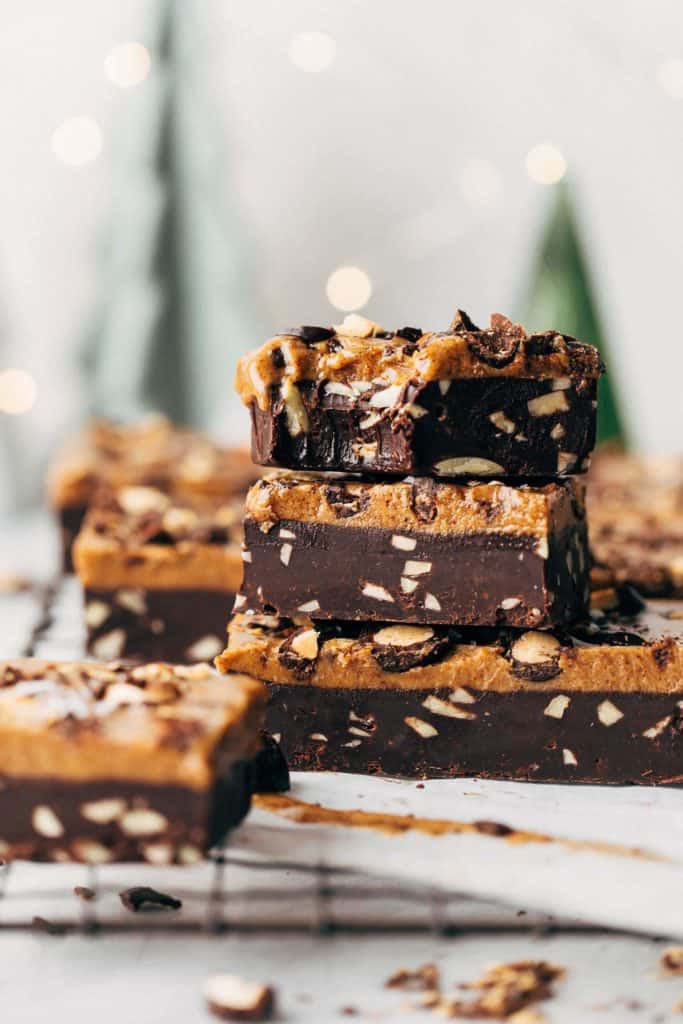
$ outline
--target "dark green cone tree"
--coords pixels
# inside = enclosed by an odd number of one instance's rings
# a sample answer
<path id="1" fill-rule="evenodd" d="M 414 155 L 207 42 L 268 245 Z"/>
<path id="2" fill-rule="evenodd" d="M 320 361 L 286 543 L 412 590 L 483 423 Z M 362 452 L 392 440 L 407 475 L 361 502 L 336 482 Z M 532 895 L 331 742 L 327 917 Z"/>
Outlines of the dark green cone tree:
<path id="1" fill-rule="evenodd" d="M 225 426 L 233 411 L 232 386 L 236 357 L 259 337 L 251 316 L 252 295 L 246 281 L 245 242 L 237 226 L 238 216 L 228 217 L 221 201 L 227 187 L 221 148 L 222 128 L 212 117 L 203 78 L 206 55 L 193 0 L 160 0 L 151 78 L 129 99 L 125 131 L 114 141 L 112 213 L 100 260 L 99 295 L 81 350 L 90 413 L 128 419 L 158 409 L 177 421 L 200 427 Z"/>
<path id="2" fill-rule="evenodd" d="M 519 319 L 529 331 L 555 329 L 595 345 L 599 350 L 609 369 L 610 353 L 602 328 L 568 186 L 563 182 L 553 188 L 553 197 L 548 219 L 543 232 Z M 625 445 L 627 440 L 614 388 L 614 382 L 608 372 L 599 382 L 598 442 L 610 440 Z"/>

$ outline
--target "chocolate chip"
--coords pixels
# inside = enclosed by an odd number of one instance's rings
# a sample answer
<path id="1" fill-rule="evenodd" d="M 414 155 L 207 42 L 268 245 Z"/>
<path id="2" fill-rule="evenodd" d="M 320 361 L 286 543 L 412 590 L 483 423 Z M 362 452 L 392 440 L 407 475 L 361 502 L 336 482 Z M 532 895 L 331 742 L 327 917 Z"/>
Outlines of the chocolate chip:
<path id="1" fill-rule="evenodd" d="M 338 518 L 349 518 L 358 514 L 366 508 L 369 502 L 369 494 L 363 490 L 353 494 L 342 485 L 328 485 L 325 489 L 325 496 L 328 503 Z"/>
<path id="2" fill-rule="evenodd" d="M 495 368 L 501 368 L 510 364 L 514 359 L 525 336 L 524 329 L 498 314 L 494 314 L 491 318 L 492 329 L 466 334 L 466 341 L 471 353 L 480 361 Z"/>
<path id="3" fill-rule="evenodd" d="M 252 762 L 253 766 L 253 791 L 259 793 L 286 792 L 290 787 L 290 779 L 288 766 L 279 744 L 269 733 L 262 731 L 261 735 L 263 742 L 262 748 Z"/>
<path id="4" fill-rule="evenodd" d="M 300 338 L 305 344 L 310 345 L 325 341 L 333 337 L 335 332 L 332 328 L 328 328 L 317 326 L 304 325 L 302 326 L 288 329 L 283 333 L 288 336 Z"/>
<path id="5" fill-rule="evenodd" d="M 407 645 L 394 645 L 390 643 L 372 643 L 371 652 L 373 657 L 384 671 L 401 673 L 417 667 L 434 663 L 446 654 L 457 640 L 457 636 L 452 629 L 442 634 L 435 633 L 429 638 L 423 641 Z"/>
<path id="6" fill-rule="evenodd" d="M 285 358 L 281 348 L 277 347 L 271 350 L 270 355 L 271 361 L 275 369 L 283 369 L 286 364 Z"/>
<path id="7" fill-rule="evenodd" d="M 536 356 L 546 356 L 560 351 L 564 351 L 566 347 L 563 336 L 553 331 L 546 331 L 530 335 L 527 340 L 525 345 L 527 355 Z"/>
<path id="8" fill-rule="evenodd" d="M 628 585 L 622 585 L 618 590 L 619 613 L 623 616 L 635 616 L 646 610 L 646 604 L 637 591 L 632 587 Z"/>
<path id="9" fill-rule="evenodd" d="M 65 935 L 67 930 L 65 925 L 58 923 L 49 921 L 41 916 L 35 915 L 32 920 L 33 927 L 47 934 L 54 936 L 61 936 Z"/>
<path id="10" fill-rule="evenodd" d="M 449 331 L 453 334 L 460 334 L 472 332 L 477 332 L 480 330 L 467 314 L 462 310 L 458 309 L 455 313 L 450 325 Z"/>
<path id="11" fill-rule="evenodd" d="M 419 328 L 405 326 L 396 331 L 396 336 L 414 343 L 421 339 L 423 331 Z"/>
<path id="12" fill-rule="evenodd" d="M 183 902 L 167 894 L 145 886 L 137 886 L 123 891 L 119 894 L 121 902 L 125 908 L 136 913 L 142 909 L 158 909 L 167 908 L 176 910 L 181 908 Z"/>
<path id="13" fill-rule="evenodd" d="M 432 522 L 436 517 L 438 512 L 437 501 L 437 485 L 431 478 L 421 478 L 414 481 L 411 487 L 410 501 L 412 510 L 417 518 L 424 523 Z"/>
<path id="14" fill-rule="evenodd" d="M 74 886 L 73 893 L 79 898 L 87 902 L 94 900 L 96 894 L 94 890 L 86 886 L 79 886 Z"/>
<path id="15" fill-rule="evenodd" d="M 375 332 L 373 336 L 375 338 L 385 340 L 390 340 L 394 338 L 394 332 L 388 331 L 381 331 L 379 332 Z"/>
<path id="16" fill-rule="evenodd" d="M 506 836 L 512 833 L 513 829 L 503 824 L 497 822 L 484 820 L 473 822 L 473 827 L 479 832 L 486 835 L 501 837 Z"/>

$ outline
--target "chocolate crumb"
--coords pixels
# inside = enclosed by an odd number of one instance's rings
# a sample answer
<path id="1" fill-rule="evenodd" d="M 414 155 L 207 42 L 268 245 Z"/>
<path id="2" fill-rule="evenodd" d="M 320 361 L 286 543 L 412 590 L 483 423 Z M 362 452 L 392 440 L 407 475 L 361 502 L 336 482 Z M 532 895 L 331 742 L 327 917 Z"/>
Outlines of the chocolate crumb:
<path id="1" fill-rule="evenodd" d="M 473 822 L 473 827 L 479 832 L 486 835 L 501 837 L 509 835 L 514 831 L 508 826 L 498 822 L 482 820 Z"/>
<path id="2" fill-rule="evenodd" d="M 87 886 L 79 886 L 74 886 L 73 893 L 79 898 L 85 901 L 91 901 L 95 899 L 95 891 Z"/>
<path id="3" fill-rule="evenodd" d="M 158 909 L 167 908 L 175 910 L 180 909 L 183 902 L 167 894 L 145 886 L 137 886 L 123 891 L 119 894 L 121 902 L 125 908 L 133 912 L 137 912 L 143 909 Z"/>
<path id="4" fill-rule="evenodd" d="M 339 1013 L 345 1016 L 354 1016 L 358 1015 L 359 1011 L 355 1006 L 349 1005 L 340 1008 Z"/>
<path id="5" fill-rule="evenodd" d="M 47 934 L 54 936 L 61 936 L 65 935 L 67 930 L 65 926 L 59 923 L 49 921 L 49 920 L 41 916 L 35 915 L 32 920 L 33 927 Z"/>

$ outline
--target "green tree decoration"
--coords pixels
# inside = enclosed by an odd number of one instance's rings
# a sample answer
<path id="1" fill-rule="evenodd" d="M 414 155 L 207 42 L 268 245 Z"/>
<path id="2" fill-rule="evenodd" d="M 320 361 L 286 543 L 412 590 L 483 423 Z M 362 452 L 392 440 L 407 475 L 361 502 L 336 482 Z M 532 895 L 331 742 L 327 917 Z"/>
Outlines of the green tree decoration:
<path id="1" fill-rule="evenodd" d="M 229 217 L 222 200 L 226 176 L 219 141 L 222 133 L 206 103 L 204 36 L 199 32 L 193 0 L 163 0 L 157 9 L 157 44 L 152 53 L 153 75 L 128 101 L 125 129 L 114 144 L 112 213 L 101 253 L 99 295 L 81 350 L 90 413 L 129 419 L 151 410 L 161 410 L 178 422 L 231 432 L 238 407 L 232 399 L 232 380 L 237 356 L 261 335 L 254 323 L 245 254 L 248 248 L 238 226 L 238 215 Z"/>
<path id="2" fill-rule="evenodd" d="M 543 231 L 520 319 L 530 331 L 553 328 L 597 346 L 609 368 L 609 349 L 601 326 L 592 286 L 568 186 L 563 182 L 554 187 L 554 195 L 548 219 Z M 599 391 L 598 442 L 610 440 L 626 445 L 626 437 L 612 378 L 609 373 L 600 378 Z"/>

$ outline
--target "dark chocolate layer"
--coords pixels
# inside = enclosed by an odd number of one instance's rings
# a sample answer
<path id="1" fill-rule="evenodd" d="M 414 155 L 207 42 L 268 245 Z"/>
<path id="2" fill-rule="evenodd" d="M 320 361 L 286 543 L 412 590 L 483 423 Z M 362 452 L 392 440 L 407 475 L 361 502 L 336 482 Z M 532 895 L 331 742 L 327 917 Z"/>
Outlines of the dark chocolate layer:
<path id="1" fill-rule="evenodd" d="M 85 614 L 88 627 L 87 650 L 96 657 L 105 659 L 122 657 L 133 660 L 184 662 L 211 661 L 222 648 L 226 626 L 234 600 L 233 593 L 208 590 L 107 590 L 85 589 Z"/>
<path id="2" fill-rule="evenodd" d="M 293 416 L 275 389 L 265 411 L 252 402 L 252 457 L 257 464 L 297 469 L 360 471 L 368 473 L 437 475 L 446 477 L 490 475 L 529 477 L 567 475 L 584 471 L 595 440 L 597 386 L 595 380 L 584 380 L 557 391 L 554 380 L 501 377 L 409 384 L 389 409 L 373 405 L 373 393 L 367 391 L 359 395 L 329 394 L 324 385 L 303 381 L 298 384 L 304 415 Z M 477 467 L 473 460 L 485 460 L 491 467 Z M 449 467 L 446 460 L 460 460 Z"/>
<path id="3" fill-rule="evenodd" d="M 72 547 L 76 537 L 81 528 L 86 514 L 86 506 L 63 507 L 58 511 L 58 523 L 60 534 L 62 571 L 67 574 L 73 573 L 74 569 L 72 557 Z"/>
<path id="4" fill-rule="evenodd" d="M 362 620 L 449 624 L 531 626 L 567 623 L 586 613 L 588 598 L 588 561 L 585 523 L 577 520 L 572 528 L 547 538 L 547 558 L 538 553 L 538 537 L 511 533 L 438 534 L 401 531 L 283 520 L 267 533 L 257 521 L 245 520 L 246 558 L 242 591 L 251 609 L 291 616 L 306 613 L 317 619 Z"/>
<path id="5" fill-rule="evenodd" d="M 98 863 L 145 860 L 152 863 L 189 863 L 199 859 L 204 851 L 220 842 L 228 830 L 239 824 L 249 810 L 254 770 L 250 763 L 242 761 L 234 764 L 224 776 L 217 779 L 211 791 L 204 792 L 176 785 L 164 785 L 118 780 L 90 782 L 71 782 L 48 778 L 1 776 L 0 781 L 0 856 L 4 859 L 28 859 L 41 861 L 70 860 Z"/>
<path id="6" fill-rule="evenodd" d="M 664 694 L 593 692 L 498 692 L 468 691 L 323 689 L 307 686 L 269 684 L 270 702 L 267 717 L 268 728 L 278 737 L 292 770 L 328 770 L 420 778 L 468 776 L 531 781 L 655 784 L 683 782 L 683 713 L 676 695 Z"/>

